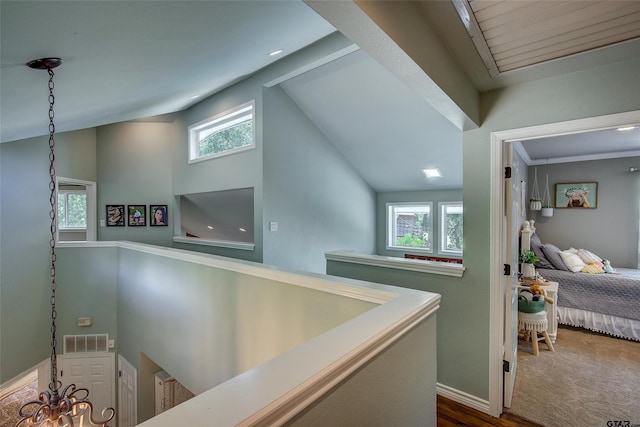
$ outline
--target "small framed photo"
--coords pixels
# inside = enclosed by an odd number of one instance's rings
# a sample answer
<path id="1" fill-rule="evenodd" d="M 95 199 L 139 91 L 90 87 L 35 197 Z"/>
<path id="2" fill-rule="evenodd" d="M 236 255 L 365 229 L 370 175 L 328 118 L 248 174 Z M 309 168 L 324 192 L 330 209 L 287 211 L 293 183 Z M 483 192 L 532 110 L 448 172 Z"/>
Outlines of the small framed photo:
<path id="1" fill-rule="evenodd" d="M 128 219 L 127 226 L 146 226 L 146 205 L 128 205 L 127 208 L 128 215 Z"/>
<path id="2" fill-rule="evenodd" d="M 149 205 L 150 217 L 150 226 L 168 226 L 168 210 L 167 205 Z"/>
<path id="3" fill-rule="evenodd" d="M 555 186 L 555 208 L 573 208 L 592 209 L 597 208 L 597 182 L 579 182 L 577 183 L 557 183 Z"/>
<path id="4" fill-rule="evenodd" d="M 111 227 L 112 226 L 119 226 L 124 227 L 125 223 L 125 205 L 106 205 L 106 225 Z"/>

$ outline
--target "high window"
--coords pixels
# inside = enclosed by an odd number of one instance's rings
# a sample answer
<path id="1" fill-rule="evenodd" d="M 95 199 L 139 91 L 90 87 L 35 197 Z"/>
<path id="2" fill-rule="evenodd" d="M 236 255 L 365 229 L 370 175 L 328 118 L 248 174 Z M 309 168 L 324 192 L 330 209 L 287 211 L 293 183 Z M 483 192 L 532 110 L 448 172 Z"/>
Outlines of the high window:
<path id="1" fill-rule="evenodd" d="M 439 220 L 440 226 L 440 252 L 445 253 L 462 255 L 463 251 L 463 206 L 462 202 L 439 202 L 440 212 Z"/>
<path id="2" fill-rule="evenodd" d="M 87 201 L 86 192 L 83 190 L 58 190 L 58 227 L 61 229 L 86 229 L 87 225 Z"/>
<path id="3" fill-rule="evenodd" d="M 423 252 L 432 252 L 432 202 L 416 203 L 387 204 L 387 249 L 409 250 Z"/>
<path id="4" fill-rule="evenodd" d="M 189 163 L 200 161 L 248 150 L 255 147 L 255 127 L 254 122 L 255 102 L 251 101 L 195 124 L 189 127 Z"/>

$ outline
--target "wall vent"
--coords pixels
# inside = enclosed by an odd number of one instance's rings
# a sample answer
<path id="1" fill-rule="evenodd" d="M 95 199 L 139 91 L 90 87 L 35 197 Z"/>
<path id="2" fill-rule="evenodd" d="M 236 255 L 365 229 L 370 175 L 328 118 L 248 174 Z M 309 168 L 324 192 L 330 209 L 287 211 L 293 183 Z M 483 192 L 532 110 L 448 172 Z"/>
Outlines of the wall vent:
<path id="1" fill-rule="evenodd" d="M 108 334 L 92 334 L 88 335 L 64 335 L 64 354 L 73 353 L 89 353 L 108 352 Z"/>

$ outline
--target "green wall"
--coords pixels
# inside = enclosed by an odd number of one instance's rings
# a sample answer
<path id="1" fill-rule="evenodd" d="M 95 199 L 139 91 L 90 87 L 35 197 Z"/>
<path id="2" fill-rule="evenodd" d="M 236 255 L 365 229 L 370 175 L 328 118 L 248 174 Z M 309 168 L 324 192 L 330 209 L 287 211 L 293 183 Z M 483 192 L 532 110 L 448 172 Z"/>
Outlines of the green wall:
<path id="1" fill-rule="evenodd" d="M 463 182 L 465 252 L 464 264 L 467 269 L 458 286 L 442 289 L 443 305 L 448 300 L 464 300 L 469 293 L 475 295 L 474 305 L 459 312 L 457 318 L 446 326 L 452 335 L 447 339 L 464 341 L 470 338 L 481 341 L 477 346 L 469 346 L 474 349 L 473 363 L 465 363 L 456 370 L 449 366 L 440 366 L 438 381 L 467 392 L 473 389 L 484 390 L 474 395 L 484 398 L 488 396 L 490 288 L 498 285 L 490 280 L 491 263 L 501 263 L 490 258 L 491 247 L 501 244 L 495 238 L 497 230 L 491 230 L 490 211 L 499 207 L 491 207 L 491 132 L 612 114 L 640 109 L 640 87 L 637 83 L 637 77 L 640 73 L 640 59 L 542 80 L 484 94 L 481 99 L 484 121 L 480 128 L 463 132 L 464 173 Z M 448 314 L 444 308 L 439 313 L 439 318 Z M 448 355 L 455 356 L 450 350 L 446 350 Z"/>
<path id="2" fill-rule="evenodd" d="M 49 200 L 49 151 L 48 136 L 0 144 L 1 203 L 0 278 L 0 384 L 48 358 L 50 351 L 50 314 L 49 243 L 50 239 Z M 94 128 L 80 131 L 56 134 L 56 171 L 59 176 L 96 182 L 96 136 Z M 64 277 L 58 281 L 59 292 L 63 294 L 67 291 Z M 91 304 L 86 308 L 91 312 Z"/>
<path id="3" fill-rule="evenodd" d="M 367 253 L 373 253 L 375 242 L 375 194 L 363 179 L 281 88 L 277 86 L 264 91 L 264 198 L 264 263 L 325 274 L 325 252 L 335 250 L 346 249 Z M 273 221 L 278 223 L 278 231 L 270 232 L 268 224 Z"/>
<path id="4" fill-rule="evenodd" d="M 550 190 L 554 201 L 555 183 L 588 182 L 597 182 L 597 209 L 554 209 L 553 217 L 542 217 L 539 212 L 530 212 L 528 217 L 535 220 L 536 232 L 544 242 L 552 243 L 564 250 L 570 247 L 587 249 L 610 261 L 613 267 L 638 268 L 638 239 L 631 236 L 638 236 L 640 223 L 640 173 L 629 173 L 629 168 L 640 166 L 640 157 L 621 158 L 543 165 L 537 166 L 540 192 L 544 187 L 544 177 L 548 172 Z M 531 189 L 534 177 L 534 167 L 529 167 L 529 188 Z M 606 145 L 607 141 L 603 139 L 602 144 Z"/>

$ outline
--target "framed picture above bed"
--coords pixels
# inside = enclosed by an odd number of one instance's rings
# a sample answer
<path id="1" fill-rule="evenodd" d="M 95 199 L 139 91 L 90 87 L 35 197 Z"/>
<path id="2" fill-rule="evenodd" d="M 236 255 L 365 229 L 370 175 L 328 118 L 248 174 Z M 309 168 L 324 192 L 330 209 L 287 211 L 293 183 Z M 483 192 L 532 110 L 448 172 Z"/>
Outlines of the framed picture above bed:
<path id="1" fill-rule="evenodd" d="M 593 209 L 597 208 L 597 182 L 580 182 L 576 183 L 559 183 L 555 184 L 555 208 L 572 208 Z"/>

